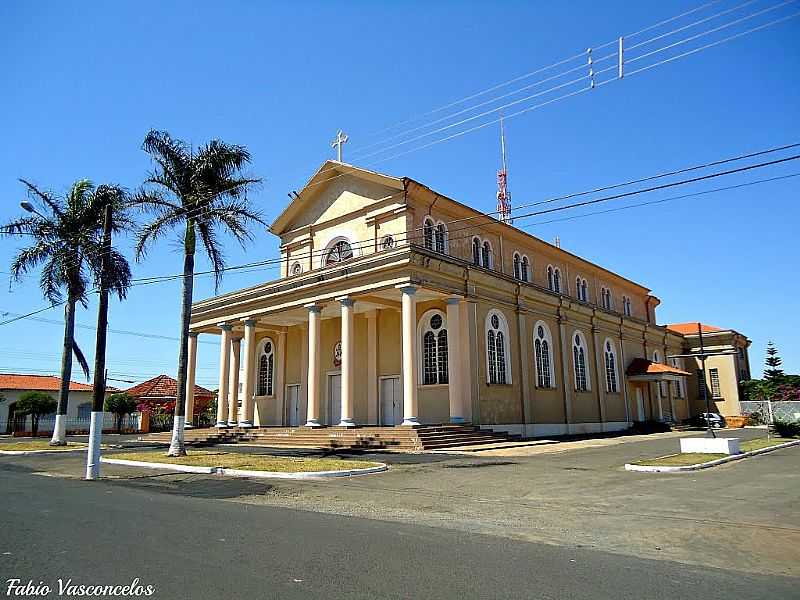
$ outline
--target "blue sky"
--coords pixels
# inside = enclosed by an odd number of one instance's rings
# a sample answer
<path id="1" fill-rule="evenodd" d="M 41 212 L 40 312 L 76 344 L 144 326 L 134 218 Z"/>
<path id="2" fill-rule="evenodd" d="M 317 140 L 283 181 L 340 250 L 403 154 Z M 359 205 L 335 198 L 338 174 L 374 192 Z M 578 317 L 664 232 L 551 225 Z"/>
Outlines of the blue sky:
<path id="1" fill-rule="evenodd" d="M 253 199 L 270 221 L 286 205 L 288 190 L 297 189 L 331 152 L 329 143 L 339 127 L 351 135 L 344 159 L 397 175 L 408 175 L 481 210 L 493 210 L 498 152 L 496 125 L 388 161 L 393 152 L 358 161 L 357 149 L 388 136 L 371 133 L 701 5 L 698 0 L 636 3 L 611 0 L 603 3 L 339 2 L 276 3 L 230 2 L 7 2 L 0 4 L 0 52 L 5 56 L 0 99 L 0 222 L 18 216 L 22 177 L 59 192 L 79 177 L 137 187 L 150 165 L 139 144 L 149 128 L 160 128 L 197 145 L 213 137 L 248 146 L 254 157 L 252 172 L 265 180 Z M 509 180 L 514 202 L 520 204 L 800 140 L 800 18 L 791 20 L 508 120 Z M 759 372 L 768 338 L 776 342 L 788 371 L 800 372 L 797 262 L 798 178 L 636 209 L 547 224 L 531 219 L 517 223 L 546 241 L 559 235 L 563 247 L 650 287 L 660 299 L 659 323 L 698 320 L 739 330 L 752 338 L 751 361 Z M 0 328 L 0 371 L 40 370 L 57 373 L 62 330 L 58 325 L 28 320 Z M 135 288 L 126 303 L 112 303 L 110 319 L 113 328 L 177 336 L 179 287 L 174 283 Z M 177 343 L 111 334 L 108 363 L 113 377 L 140 380 L 162 372 L 174 373 Z M 8 286 L 8 275 L 0 272 L 0 312 L 23 313 L 44 305 L 35 278 Z M 174 244 L 164 243 L 135 268 L 136 277 L 178 272 L 182 263 Z M 779 0 L 762 0 L 640 49 L 643 53 L 773 5 Z M 226 240 L 229 264 L 276 256 L 276 239 L 261 232 L 246 252 Z M 793 3 L 675 50 L 674 54 L 798 11 Z M 218 349 L 212 338 L 200 347 L 198 383 L 215 386 Z M 741 4 L 727 0 L 632 39 L 632 44 Z M 800 171 L 800 161 L 686 190 L 692 191 Z M 275 277 L 274 271 L 225 275 L 223 292 Z M 0 271 L 6 271 L 18 241 L 0 239 Z M 79 329 L 78 340 L 91 356 L 95 332 Z M 208 278 L 197 278 L 196 299 L 213 294 Z M 93 324 L 95 305 L 79 312 L 78 322 Z M 61 320 L 61 310 L 54 309 L 41 316 Z M 551 95 L 517 105 L 520 109 L 555 96 Z M 675 191 L 640 199 L 650 200 L 682 193 Z"/>

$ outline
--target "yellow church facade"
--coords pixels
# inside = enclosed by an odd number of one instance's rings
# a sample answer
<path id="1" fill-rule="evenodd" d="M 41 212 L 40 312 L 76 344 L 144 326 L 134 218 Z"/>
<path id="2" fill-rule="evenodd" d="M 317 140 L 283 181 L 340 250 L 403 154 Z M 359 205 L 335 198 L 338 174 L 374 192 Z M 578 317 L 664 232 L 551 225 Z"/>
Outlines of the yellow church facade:
<path id="1" fill-rule="evenodd" d="M 668 358 L 684 351 L 684 336 L 656 323 L 658 300 L 647 288 L 434 191 L 413 179 L 388 176 L 336 161 L 327 161 L 269 228 L 280 239 L 281 273 L 278 279 L 195 303 L 192 308 L 188 389 L 193 389 L 197 335 L 221 335 L 217 426 L 387 426 L 464 422 L 527 436 L 616 431 L 646 420 L 679 421 L 690 416 L 682 359 Z M 188 399 L 187 414 L 192 416 L 192 398 Z"/>

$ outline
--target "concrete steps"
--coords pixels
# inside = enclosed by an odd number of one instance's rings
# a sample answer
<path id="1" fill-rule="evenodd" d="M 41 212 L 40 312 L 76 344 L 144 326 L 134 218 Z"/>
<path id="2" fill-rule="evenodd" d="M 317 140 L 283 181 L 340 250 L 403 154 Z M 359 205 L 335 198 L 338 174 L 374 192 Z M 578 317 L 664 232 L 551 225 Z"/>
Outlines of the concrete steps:
<path id="1" fill-rule="evenodd" d="M 204 445 L 222 443 L 240 443 L 259 446 L 283 448 L 330 449 L 343 448 L 404 451 L 408 452 L 511 441 L 515 437 L 504 433 L 497 433 L 469 425 L 442 425 L 383 427 L 322 427 L 318 428 L 298 427 L 230 428 L 219 430 L 214 428 L 185 430 L 185 443 L 192 445 Z M 171 431 L 140 436 L 141 440 L 162 443 L 170 443 Z"/>

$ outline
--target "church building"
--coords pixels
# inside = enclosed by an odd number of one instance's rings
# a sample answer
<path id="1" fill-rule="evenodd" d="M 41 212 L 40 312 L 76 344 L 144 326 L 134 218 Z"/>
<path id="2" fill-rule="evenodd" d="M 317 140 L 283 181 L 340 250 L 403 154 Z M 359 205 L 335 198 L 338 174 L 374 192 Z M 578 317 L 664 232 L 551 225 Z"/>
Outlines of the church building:
<path id="1" fill-rule="evenodd" d="M 188 390 L 193 390 L 197 335 L 221 335 L 217 426 L 386 426 L 451 423 L 465 423 L 526 436 L 616 431 L 645 420 L 678 421 L 688 418 L 687 378 L 680 355 L 686 348 L 683 334 L 656 323 L 658 300 L 648 288 L 435 191 L 410 178 L 389 176 L 333 160 L 325 162 L 269 228 L 280 240 L 280 278 L 197 302 L 192 307 Z M 192 415 L 192 395 L 187 400 L 187 415 Z"/>

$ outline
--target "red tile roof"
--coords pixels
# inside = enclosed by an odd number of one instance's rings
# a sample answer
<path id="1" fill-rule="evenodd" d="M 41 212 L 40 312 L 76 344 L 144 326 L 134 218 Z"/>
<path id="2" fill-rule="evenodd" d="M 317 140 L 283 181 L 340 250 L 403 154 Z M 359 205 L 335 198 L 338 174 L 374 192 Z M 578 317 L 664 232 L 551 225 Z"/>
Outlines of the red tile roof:
<path id="1" fill-rule="evenodd" d="M 625 373 L 630 377 L 635 376 L 650 375 L 669 374 L 686 376 L 690 376 L 690 373 L 668 365 L 653 362 L 643 358 L 634 358 Z"/>
<path id="2" fill-rule="evenodd" d="M 11 390 L 54 391 L 60 390 L 61 379 L 55 376 L 19 374 L 0 374 L 0 389 Z M 94 386 L 75 382 L 70 382 L 69 391 L 92 391 Z"/>
<path id="3" fill-rule="evenodd" d="M 129 396 L 139 398 L 175 398 L 177 395 L 177 381 L 169 376 L 163 374 L 132 387 L 125 391 Z M 196 384 L 194 390 L 195 394 L 195 398 L 213 397 L 213 392 Z"/>
<path id="4" fill-rule="evenodd" d="M 670 330 L 685 335 L 698 334 L 698 322 L 689 322 L 685 323 L 668 324 L 666 327 Z M 723 331 L 721 328 L 711 325 L 705 324 L 701 324 L 702 332 L 705 333 L 711 333 Z"/>

